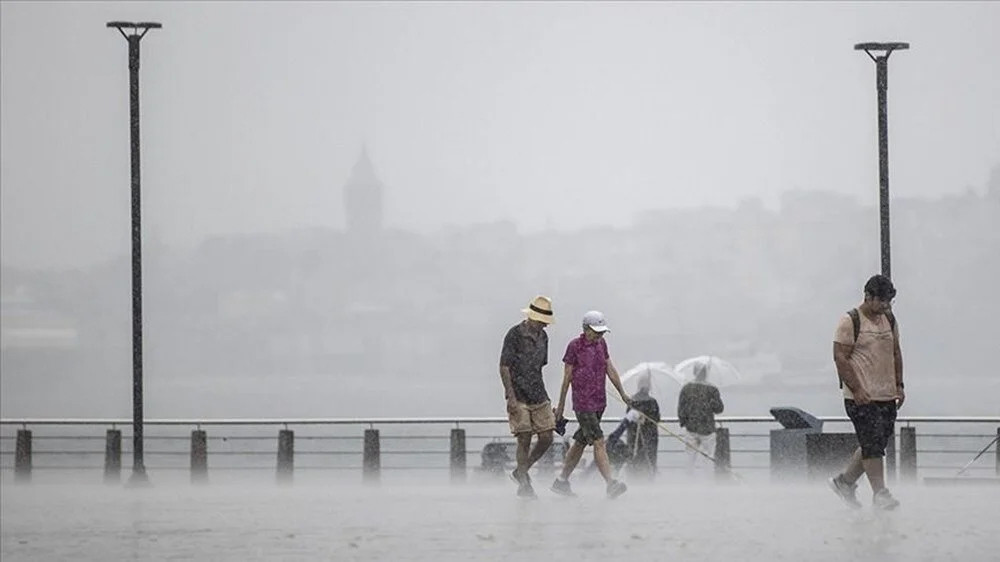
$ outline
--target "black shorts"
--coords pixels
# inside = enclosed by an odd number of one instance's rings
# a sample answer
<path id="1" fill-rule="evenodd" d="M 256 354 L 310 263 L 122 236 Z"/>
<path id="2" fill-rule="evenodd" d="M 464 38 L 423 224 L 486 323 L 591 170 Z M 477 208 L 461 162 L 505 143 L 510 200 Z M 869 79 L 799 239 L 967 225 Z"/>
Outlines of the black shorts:
<path id="1" fill-rule="evenodd" d="M 596 441 L 603 439 L 604 435 L 600 423 L 603 410 L 598 412 L 575 412 L 576 418 L 579 425 L 578 430 L 574 433 L 573 438 L 575 441 L 583 445 L 591 445 Z"/>
<path id="2" fill-rule="evenodd" d="M 860 445 L 863 459 L 884 457 L 886 448 L 890 438 L 894 435 L 894 426 L 897 415 L 897 408 L 896 401 L 880 401 L 867 404 L 858 404 L 853 400 L 845 399 L 845 409 L 854 426 L 856 435 Z"/>

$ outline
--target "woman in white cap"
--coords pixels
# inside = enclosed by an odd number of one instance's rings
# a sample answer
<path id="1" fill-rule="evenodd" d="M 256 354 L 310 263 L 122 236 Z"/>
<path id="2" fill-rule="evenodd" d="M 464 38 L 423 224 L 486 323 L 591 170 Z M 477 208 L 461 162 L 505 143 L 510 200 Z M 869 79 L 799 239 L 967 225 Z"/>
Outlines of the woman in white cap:
<path id="1" fill-rule="evenodd" d="M 603 314 L 598 311 L 588 311 L 583 318 L 583 333 L 568 344 L 564 357 L 564 377 L 555 414 L 555 418 L 562 418 L 567 390 L 572 386 L 572 405 L 579 427 L 573 437 L 574 441 L 567 453 L 560 476 L 554 482 L 551 489 L 558 494 L 574 496 L 568 479 L 581 458 L 586 446 L 592 445 L 594 449 L 594 459 L 599 471 L 606 481 L 608 497 L 615 498 L 626 491 L 626 484 L 613 478 L 600 421 L 606 405 L 605 377 L 610 381 L 627 405 L 631 401 L 622 386 L 618 372 L 611 360 L 604 337 L 609 330 Z"/>

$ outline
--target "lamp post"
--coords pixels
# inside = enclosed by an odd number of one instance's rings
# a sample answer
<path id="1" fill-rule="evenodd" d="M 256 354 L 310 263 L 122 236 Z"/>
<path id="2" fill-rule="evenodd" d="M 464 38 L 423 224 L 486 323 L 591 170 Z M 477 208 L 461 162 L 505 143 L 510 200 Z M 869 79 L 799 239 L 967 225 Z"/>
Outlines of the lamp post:
<path id="1" fill-rule="evenodd" d="M 160 23 L 146 22 L 137 23 L 113 21 L 106 24 L 107 28 L 116 28 L 128 42 L 128 61 L 130 76 L 130 134 L 131 156 L 131 218 L 132 298 L 133 388 L 133 469 L 128 483 L 135 485 L 140 485 L 148 482 L 143 456 L 143 374 L 141 240 L 140 148 L 139 135 L 139 77 L 140 41 L 150 29 L 158 29 L 162 27 Z"/>
<path id="2" fill-rule="evenodd" d="M 876 81 L 878 113 L 879 161 L 879 182 L 881 261 L 881 273 L 887 277 L 891 277 L 889 203 L 888 160 L 887 86 L 888 60 L 892 52 L 896 50 L 907 50 L 910 44 L 903 42 L 879 43 L 871 43 L 859 43 L 854 46 L 854 50 L 862 50 L 876 63 Z M 872 51 L 879 53 L 873 56 Z"/>

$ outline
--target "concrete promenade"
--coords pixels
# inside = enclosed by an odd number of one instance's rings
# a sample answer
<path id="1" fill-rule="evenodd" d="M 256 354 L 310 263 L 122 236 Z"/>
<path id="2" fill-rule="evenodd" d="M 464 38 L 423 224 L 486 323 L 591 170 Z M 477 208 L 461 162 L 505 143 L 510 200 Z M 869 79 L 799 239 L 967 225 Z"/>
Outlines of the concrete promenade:
<path id="1" fill-rule="evenodd" d="M 151 474 L 154 485 L 144 490 L 94 483 L 89 475 L 76 481 L 68 474 L 39 475 L 28 485 L 18 485 L 6 471 L 2 481 L 0 556 L 5 562 L 36 560 L 602 560 L 616 559 L 789 562 L 810 561 L 939 561 L 988 562 L 1000 559 L 1000 486 L 939 486 L 895 484 L 894 492 L 904 505 L 895 513 L 874 512 L 866 482 L 862 484 L 860 497 L 867 507 L 859 511 L 848 510 L 823 484 L 717 484 L 672 478 L 645 485 L 633 484 L 625 496 L 608 501 L 597 478 L 576 482 L 579 498 L 562 498 L 547 491 L 548 479 L 536 476 L 537 501 L 515 498 L 513 484 L 503 479 L 473 479 L 455 486 L 405 473 L 384 474 L 381 485 L 362 485 L 358 475 L 319 473 L 297 475 L 293 486 L 281 486 L 262 474 L 221 473 L 206 485 L 192 485 L 182 471 Z"/>

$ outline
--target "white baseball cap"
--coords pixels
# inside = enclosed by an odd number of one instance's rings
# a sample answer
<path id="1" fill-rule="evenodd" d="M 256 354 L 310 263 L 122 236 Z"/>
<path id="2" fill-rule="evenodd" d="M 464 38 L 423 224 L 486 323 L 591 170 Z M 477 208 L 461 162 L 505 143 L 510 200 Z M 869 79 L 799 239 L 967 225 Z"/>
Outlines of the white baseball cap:
<path id="1" fill-rule="evenodd" d="M 583 325 L 590 328 L 596 332 L 601 333 L 609 331 L 609 329 L 606 323 L 604 315 L 599 311 L 593 310 L 586 313 L 583 318 Z"/>

